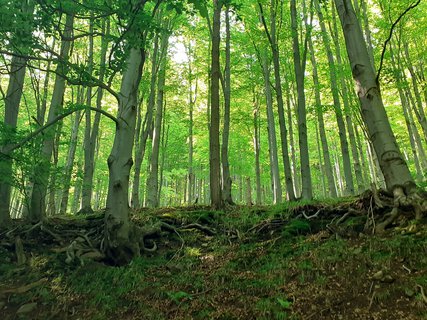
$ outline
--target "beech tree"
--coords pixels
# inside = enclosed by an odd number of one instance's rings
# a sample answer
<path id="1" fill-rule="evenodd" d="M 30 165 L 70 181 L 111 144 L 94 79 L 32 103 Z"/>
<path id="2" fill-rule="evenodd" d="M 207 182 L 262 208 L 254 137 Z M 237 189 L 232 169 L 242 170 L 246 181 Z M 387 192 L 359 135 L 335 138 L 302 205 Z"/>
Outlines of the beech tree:
<path id="1" fill-rule="evenodd" d="M 396 209 L 389 218 L 377 226 L 377 231 L 381 231 L 398 216 L 398 207 L 410 204 L 414 206 L 416 211 L 416 216 L 419 220 L 422 215 L 427 209 L 427 203 L 425 199 L 419 195 L 417 187 L 397 144 L 396 139 L 391 128 L 383 103 L 379 82 L 380 71 L 376 74 L 371 63 L 363 34 L 352 4 L 351 0 L 335 0 L 335 4 L 339 15 L 345 40 L 348 56 L 352 72 L 361 106 L 361 113 L 370 138 L 372 142 L 379 161 L 380 166 L 386 182 L 387 189 L 393 192 L 396 204 Z"/>

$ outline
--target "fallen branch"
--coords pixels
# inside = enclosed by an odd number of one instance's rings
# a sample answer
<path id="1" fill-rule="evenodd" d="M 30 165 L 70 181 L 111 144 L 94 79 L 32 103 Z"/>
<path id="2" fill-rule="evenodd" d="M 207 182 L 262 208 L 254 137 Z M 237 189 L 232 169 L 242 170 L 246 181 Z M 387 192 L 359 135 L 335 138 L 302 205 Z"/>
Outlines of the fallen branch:
<path id="1" fill-rule="evenodd" d="M 0 295 L 7 294 L 19 294 L 24 293 L 43 284 L 49 280 L 46 278 L 42 278 L 42 279 L 24 286 L 16 288 L 7 289 L 0 292 Z"/>

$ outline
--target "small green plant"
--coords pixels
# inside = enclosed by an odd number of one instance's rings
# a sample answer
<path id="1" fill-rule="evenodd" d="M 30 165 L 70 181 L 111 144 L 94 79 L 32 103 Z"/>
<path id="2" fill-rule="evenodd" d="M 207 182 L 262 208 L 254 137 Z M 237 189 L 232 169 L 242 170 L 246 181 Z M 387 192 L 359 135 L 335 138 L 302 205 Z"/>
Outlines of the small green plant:
<path id="1" fill-rule="evenodd" d="M 192 298 L 191 294 L 188 293 L 183 291 L 179 291 L 177 292 L 166 292 L 166 294 L 170 300 L 171 299 L 174 303 L 179 304 L 180 304 L 184 301 L 188 299 L 192 299 Z"/>

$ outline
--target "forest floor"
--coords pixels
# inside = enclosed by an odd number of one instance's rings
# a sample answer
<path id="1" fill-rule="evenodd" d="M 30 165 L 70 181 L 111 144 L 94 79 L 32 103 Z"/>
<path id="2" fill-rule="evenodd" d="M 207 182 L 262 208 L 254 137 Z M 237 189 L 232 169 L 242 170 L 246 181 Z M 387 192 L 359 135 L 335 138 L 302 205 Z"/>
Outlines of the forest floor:
<path id="1" fill-rule="evenodd" d="M 102 214 L 85 217 L 51 218 L 45 227 L 35 227 L 16 220 L 12 229 L 0 230 L 0 319 L 260 319 L 427 319 L 427 224 L 404 219 L 381 235 L 371 235 L 369 230 L 376 216 L 359 215 L 361 208 L 372 206 L 372 196 L 366 195 L 360 198 L 342 199 L 338 202 L 290 203 L 272 207 L 232 207 L 224 211 L 210 211 L 204 207 L 170 208 L 133 212 L 133 222 L 142 225 L 160 221 L 176 226 L 175 232 L 163 232 L 145 240 L 148 248 L 157 243 L 156 252 L 146 252 L 126 266 L 112 267 L 84 256 L 66 261 L 67 255 L 61 242 L 69 230 L 79 230 L 84 235 L 89 230 L 102 231 Z M 21 242 L 24 254 L 17 254 Z"/>

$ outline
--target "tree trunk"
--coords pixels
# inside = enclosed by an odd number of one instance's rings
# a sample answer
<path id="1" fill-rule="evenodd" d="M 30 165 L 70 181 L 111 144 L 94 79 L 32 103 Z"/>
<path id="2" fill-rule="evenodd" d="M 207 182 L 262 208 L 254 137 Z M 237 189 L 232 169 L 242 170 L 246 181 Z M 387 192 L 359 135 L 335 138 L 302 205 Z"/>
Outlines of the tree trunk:
<path id="1" fill-rule="evenodd" d="M 89 214 L 93 213 L 91 202 L 92 201 L 93 181 L 94 159 L 95 141 L 91 139 L 91 110 L 85 110 L 85 120 L 86 122 L 84 140 L 84 172 L 82 190 L 82 206 L 79 213 Z M 89 45 L 88 54 L 87 73 L 92 76 L 93 66 L 93 52 L 94 54 L 93 27 L 94 23 L 92 15 L 89 24 Z M 92 88 L 87 86 L 86 106 L 91 106 L 92 100 Z"/>
<path id="2" fill-rule="evenodd" d="M 139 243 L 132 238 L 132 226 L 129 217 L 129 203 L 128 199 L 130 170 L 133 163 L 132 154 L 136 121 L 137 101 L 138 88 L 141 78 L 143 62 L 143 53 L 141 49 L 131 48 L 128 59 L 124 74 L 123 74 L 118 104 L 118 121 L 112 150 L 108 158 L 109 176 L 109 180 L 107 200 L 105 216 L 105 251 L 107 255 L 114 263 L 119 265 L 128 263 L 133 257 L 139 255 Z"/>
<path id="3" fill-rule="evenodd" d="M 232 185 L 232 181 L 230 175 L 230 167 L 228 157 L 229 134 L 230 130 L 230 106 L 231 86 L 230 73 L 231 75 L 230 66 L 230 28 L 229 5 L 227 5 L 225 12 L 226 34 L 225 60 L 224 79 L 223 91 L 224 95 L 224 119 L 222 137 L 221 153 L 222 173 L 222 197 L 224 202 L 233 205 L 232 194 L 231 195 Z"/>
<path id="4" fill-rule="evenodd" d="M 290 2 L 293 49 L 294 65 L 297 88 L 298 96 L 297 102 L 298 124 L 299 143 L 300 151 L 301 175 L 302 187 L 301 197 L 304 199 L 312 199 L 313 196 L 312 191 L 312 187 L 310 165 L 309 159 L 307 126 L 306 115 L 306 105 L 304 87 L 304 77 L 305 63 L 304 58 L 301 60 L 298 35 L 297 23 L 296 0 L 291 0 Z"/>
<path id="5" fill-rule="evenodd" d="M 270 28 L 271 36 L 268 32 L 268 30 L 263 13 L 261 11 L 261 16 L 268 39 L 271 47 L 274 73 L 276 98 L 277 102 L 278 115 L 280 132 L 283 163 L 284 167 L 286 191 L 289 200 L 294 201 L 295 197 L 292 174 L 288 150 L 288 143 L 287 138 L 288 134 L 285 120 L 281 78 L 280 73 L 280 65 L 279 48 L 277 42 L 276 30 L 277 0 L 271 0 Z M 280 190 L 280 197 L 276 197 L 276 201 L 274 203 L 282 202 L 281 188 Z"/>
<path id="6" fill-rule="evenodd" d="M 415 185 L 414 181 L 398 147 L 395 137 L 390 126 L 380 93 L 380 87 L 376 80 L 376 75 L 371 63 L 361 29 L 350 0 L 335 0 L 335 4 L 339 15 L 344 35 L 347 51 L 352 72 L 357 88 L 357 92 L 361 105 L 362 117 L 367 127 L 369 137 L 372 142 L 379 161 L 380 167 L 385 179 L 386 185 L 389 190 L 393 191 L 400 186 L 404 185 L 407 192 L 411 192 Z"/>
<path id="7" fill-rule="evenodd" d="M 146 144 L 151 128 L 152 128 L 153 114 L 155 104 L 156 90 L 156 85 L 158 62 L 159 40 L 157 32 L 154 38 L 154 46 L 151 59 L 152 63 L 151 68 L 150 94 L 144 121 L 141 130 L 141 135 L 135 153 L 135 161 L 134 176 L 132 190 L 132 197 L 131 202 L 132 208 L 139 208 L 141 204 L 141 200 L 139 196 L 140 191 L 140 182 L 141 168 L 142 162 L 144 158 L 146 149 Z"/>
<path id="8" fill-rule="evenodd" d="M 11 130 L 10 134 L 15 133 L 17 122 L 20 102 L 22 96 L 27 62 L 25 58 L 13 56 L 11 62 L 8 87 L 4 100 L 5 109 L 4 112 L 4 121 L 5 127 Z M 10 222 L 10 213 L 9 211 L 11 195 L 11 187 L 13 179 L 12 166 L 12 159 L 6 155 L 0 154 L 0 226 Z M 32 19 L 34 8 L 34 3 L 31 1 L 22 1 L 21 14 L 31 16 Z M 22 37 L 22 39 L 16 39 L 20 41 L 27 38 L 31 35 L 32 29 L 32 22 L 26 26 L 24 26 L 23 31 L 17 32 L 16 37 Z M 17 54 L 24 54 L 29 48 L 20 48 L 20 45 L 16 51 Z M 0 152 L 3 149 L 7 149 L 8 145 L 0 146 Z"/>
<path id="9" fill-rule="evenodd" d="M 40 156 L 40 160 L 35 167 L 33 177 L 34 182 L 28 219 L 34 222 L 40 221 L 45 215 L 46 203 L 46 196 L 51 164 L 51 158 L 54 144 L 54 140 L 57 124 L 52 126 L 49 130 L 45 132 Z M 49 122 L 56 118 L 63 108 L 63 101 L 65 90 L 65 79 L 61 75 L 66 73 L 67 66 L 59 61 L 57 67 L 54 87 L 47 122 Z M 63 33 L 64 35 L 61 45 L 61 49 L 60 56 L 62 61 L 68 61 L 71 47 L 71 40 L 73 31 L 74 13 L 68 13 L 67 15 Z"/>
<path id="10" fill-rule="evenodd" d="M 267 60 L 266 52 L 265 51 L 261 53 L 261 61 L 263 72 L 265 87 L 265 91 L 267 110 L 268 131 L 269 153 L 271 176 L 271 183 L 273 191 L 273 203 L 276 204 L 281 203 L 282 199 L 282 190 L 280 180 L 278 162 L 277 149 L 276 132 L 274 118 L 272 96 L 269 70 Z"/>
<path id="11" fill-rule="evenodd" d="M 254 136 L 253 138 L 254 142 L 255 164 L 256 187 L 256 204 L 259 205 L 261 204 L 261 180 L 260 157 L 260 145 L 259 122 L 259 113 L 258 96 L 256 96 L 254 91 L 254 98 L 253 96 L 254 102 L 253 120 L 254 130 Z"/>
<path id="12" fill-rule="evenodd" d="M 321 89 L 320 87 L 317 69 L 317 64 L 316 60 L 313 46 L 311 38 L 309 38 L 309 47 L 311 55 L 311 59 L 313 70 L 313 81 L 315 88 L 315 92 L 316 110 L 317 120 L 319 128 L 319 133 L 324 161 L 324 169 L 328 186 L 329 196 L 333 198 L 337 198 L 337 192 L 335 183 L 333 175 L 333 171 L 331 163 L 330 155 L 326 133 L 323 115 L 323 111 L 320 94 Z M 319 153 L 319 157 L 321 156 Z"/>
<path id="13" fill-rule="evenodd" d="M 160 139 L 162 120 L 163 115 L 164 93 L 166 67 L 166 63 L 169 34 L 170 33 L 164 32 L 162 36 L 161 45 L 160 67 L 158 73 L 156 117 L 154 127 L 152 141 L 152 152 L 151 154 L 149 171 L 146 188 L 146 203 L 149 208 L 154 208 L 159 206 L 158 189 L 158 179 L 159 161 Z"/>
<path id="14" fill-rule="evenodd" d="M 222 207 L 221 187 L 220 156 L 219 128 L 220 120 L 220 98 L 219 94 L 220 66 L 220 21 L 222 2 L 221 0 L 213 0 L 214 10 L 213 18 L 212 37 L 211 66 L 211 101 L 209 139 L 210 180 L 211 205 L 214 209 L 218 209 Z"/>
<path id="15" fill-rule="evenodd" d="M 334 109 L 337 121 L 342 157 L 345 181 L 345 194 L 350 195 L 354 194 L 353 180 L 352 173 L 349 151 L 348 143 L 346 135 L 346 129 L 343 117 L 339 96 L 336 69 L 333 55 L 330 44 L 330 40 L 326 30 L 325 24 L 318 0 L 315 0 L 315 4 L 318 15 L 321 28 L 321 32 L 324 44 L 328 59 L 329 69 L 329 74 L 331 85 L 332 96 L 333 96 Z"/>

